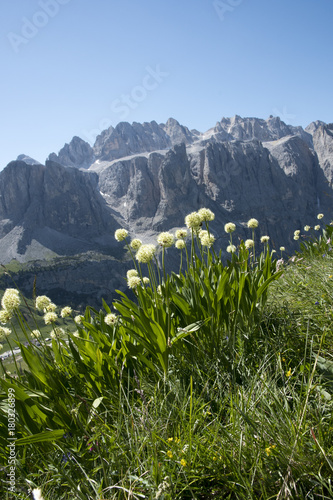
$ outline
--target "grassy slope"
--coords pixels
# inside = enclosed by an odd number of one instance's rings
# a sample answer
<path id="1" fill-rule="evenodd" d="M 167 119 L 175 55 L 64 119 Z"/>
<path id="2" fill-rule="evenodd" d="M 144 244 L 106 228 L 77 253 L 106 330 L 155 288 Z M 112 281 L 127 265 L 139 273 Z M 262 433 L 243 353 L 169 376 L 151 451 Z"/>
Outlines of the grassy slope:
<path id="1" fill-rule="evenodd" d="M 191 371 L 179 373 L 177 363 L 171 366 L 169 379 L 156 384 L 146 381 L 138 381 L 137 394 L 124 392 L 113 409 L 103 400 L 98 409 L 98 417 L 86 425 L 86 448 L 74 438 L 61 446 L 61 451 L 50 455 L 38 474 L 29 476 L 36 486 L 42 486 L 46 499 L 92 498 L 211 499 L 215 498 L 238 499 L 332 498 L 333 450 L 333 387 L 321 359 L 331 360 L 333 356 L 332 330 L 333 282 L 333 257 L 319 255 L 300 258 L 289 264 L 279 281 L 271 285 L 268 303 L 261 323 L 254 332 L 244 332 L 245 337 L 257 336 L 257 351 L 251 359 L 241 359 L 243 382 L 233 385 L 216 360 L 207 360 L 207 367 L 198 370 L 195 377 Z M 104 470 L 104 493 L 99 495 L 94 480 L 100 467 Z M 80 477 L 87 491 L 81 497 L 74 489 Z M 80 462 L 79 468 L 73 461 L 60 458 L 70 451 Z"/>

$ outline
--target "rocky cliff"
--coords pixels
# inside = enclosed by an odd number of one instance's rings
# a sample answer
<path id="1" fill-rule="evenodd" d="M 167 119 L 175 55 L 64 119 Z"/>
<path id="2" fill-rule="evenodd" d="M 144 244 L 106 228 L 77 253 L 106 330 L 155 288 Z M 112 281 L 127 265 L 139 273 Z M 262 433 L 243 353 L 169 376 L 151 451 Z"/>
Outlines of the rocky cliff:
<path id="1" fill-rule="evenodd" d="M 275 246 L 284 245 L 290 253 L 294 250 L 293 230 L 302 228 L 305 224 L 314 225 L 318 211 L 324 212 L 328 222 L 332 216 L 333 125 L 317 121 L 304 129 L 287 125 L 275 116 L 266 120 L 236 117 L 223 119 L 205 133 L 189 129 L 171 118 L 165 124 L 149 123 L 121 123 L 101 133 L 92 146 L 75 136 L 58 154 L 52 153 L 44 166 L 25 156 L 7 166 L 0 174 L 0 247 L 1 263 L 5 264 L 14 259 L 22 263 L 42 262 L 39 273 L 40 284 L 44 291 L 60 289 L 75 294 L 85 293 L 89 302 L 89 287 L 94 298 L 109 295 L 111 285 L 115 287 L 120 280 L 120 271 L 125 271 L 123 247 L 115 242 L 113 234 L 117 227 L 126 227 L 132 235 L 153 243 L 158 232 L 183 226 L 185 214 L 204 206 L 212 209 L 217 217 L 211 227 L 217 239 L 217 246 L 225 251 L 227 236 L 222 228 L 229 220 L 236 224 L 238 238 L 250 237 L 244 223 L 251 217 L 256 217 L 260 223 L 258 235 L 269 234 Z M 20 276 L 23 288 L 31 288 L 33 264 L 26 264 L 25 278 Z M 53 264 L 61 259 L 63 266 Z M 106 269 L 114 279 L 108 279 Z"/>

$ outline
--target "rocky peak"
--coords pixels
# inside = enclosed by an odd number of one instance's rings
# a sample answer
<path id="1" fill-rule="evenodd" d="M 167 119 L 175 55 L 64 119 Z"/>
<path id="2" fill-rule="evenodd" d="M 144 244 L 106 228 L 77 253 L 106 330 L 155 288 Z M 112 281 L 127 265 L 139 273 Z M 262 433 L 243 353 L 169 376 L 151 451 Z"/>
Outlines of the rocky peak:
<path id="1" fill-rule="evenodd" d="M 94 152 L 90 145 L 79 137 L 74 136 L 72 140 L 61 149 L 58 154 L 52 153 L 49 155 L 48 160 L 55 162 L 64 166 L 87 169 L 95 160 Z"/>
<path id="2" fill-rule="evenodd" d="M 161 127 L 154 121 L 141 124 L 135 122 L 131 125 L 127 122 L 121 122 L 113 129 L 109 128 L 107 132 L 97 137 L 94 149 L 96 157 L 101 161 L 111 161 L 138 153 L 149 152 L 170 147 L 171 145 L 169 138 Z"/>
<path id="3" fill-rule="evenodd" d="M 22 161 L 27 164 L 30 165 L 40 165 L 42 164 L 38 161 L 34 159 L 29 156 L 24 154 L 20 154 L 17 158 L 16 161 Z"/>
<path id="4" fill-rule="evenodd" d="M 179 143 L 191 144 L 194 139 L 194 135 L 187 127 L 180 125 L 178 121 L 173 118 L 169 118 L 164 126 L 162 123 L 161 126 L 165 131 L 167 135 L 170 139 L 172 145 L 181 144 Z"/>
<path id="5" fill-rule="evenodd" d="M 114 127 L 111 126 L 107 129 L 102 131 L 96 138 L 93 148 L 95 155 L 97 158 L 101 156 L 101 152 L 105 143 L 108 141 L 114 131 Z"/>
<path id="6" fill-rule="evenodd" d="M 316 130 L 321 126 L 325 126 L 326 124 L 323 122 L 319 120 L 317 120 L 315 121 L 310 123 L 305 129 L 306 132 L 312 135 L 313 135 Z"/>

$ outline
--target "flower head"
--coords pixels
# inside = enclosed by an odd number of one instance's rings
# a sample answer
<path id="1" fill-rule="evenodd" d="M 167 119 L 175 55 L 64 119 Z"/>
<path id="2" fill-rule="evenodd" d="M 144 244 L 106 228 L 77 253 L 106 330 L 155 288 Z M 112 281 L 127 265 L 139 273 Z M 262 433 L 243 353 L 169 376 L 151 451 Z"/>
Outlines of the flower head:
<path id="1" fill-rule="evenodd" d="M 33 489 L 32 492 L 34 500 L 44 500 L 42 496 L 42 493 L 40 488 L 35 488 L 37 489 Z"/>
<path id="2" fill-rule="evenodd" d="M 174 243 L 174 235 L 168 232 L 163 232 L 158 235 L 157 241 L 161 246 L 166 248 L 171 247 Z"/>
<path id="3" fill-rule="evenodd" d="M 133 250 L 138 250 L 142 244 L 142 241 L 139 239 L 133 239 L 130 244 L 130 245 Z"/>
<path id="4" fill-rule="evenodd" d="M 168 450 L 167 454 L 168 458 L 172 458 L 173 456 L 173 454 L 171 450 Z"/>
<path id="5" fill-rule="evenodd" d="M 299 235 L 294 235 L 293 239 L 295 240 L 299 240 Z"/>
<path id="6" fill-rule="evenodd" d="M 154 256 L 156 251 L 156 247 L 152 244 L 145 244 L 140 247 L 136 254 L 136 259 L 141 263 L 148 263 L 152 260 Z"/>
<path id="7" fill-rule="evenodd" d="M 315 227 L 314 225 L 314 229 L 317 231 L 320 230 L 320 225 L 316 225 Z"/>
<path id="8" fill-rule="evenodd" d="M 20 303 L 19 291 L 17 289 L 9 288 L 5 290 L 5 291 L 1 301 L 1 304 L 4 309 L 8 311 L 12 311 L 16 308 L 19 307 Z"/>
<path id="9" fill-rule="evenodd" d="M 299 230 L 295 230 L 294 233 L 294 235 L 299 236 L 301 231 Z"/>
<path id="10" fill-rule="evenodd" d="M 134 277 L 138 276 L 138 271 L 135 269 L 132 269 L 128 270 L 126 274 L 127 278 L 128 279 L 132 277 Z"/>
<path id="11" fill-rule="evenodd" d="M 236 252 L 236 246 L 234 245 L 229 245 L 226 250 L 228 253 L 232 253 Z"/>
<path id="12" fill-rule="evenodd" d="M 44 310 L 44 312 L 55 312 L 57 306 L 52 302 L 50 302 Z"/>
<path id="13" fill-rule="evenodd" d="M 118 318 L 117 317 L 114 313 L 110 313 L 105 316 L 104 321 L 107 325 L 111 326 L 115 324 L 116 324 Z"/>
<path id="14" fill-rule="evenodd" d="M 41 310 L 41 311 L 47 308 L 47 307 L 51 302 L 51 301 L 47 296 L 43 295 L 42 296 L 38 296 L 36 299 L 35 304 L 37 310 Z"/>
<path id="15" fill-rule="evenodd" d="M 198 229 L 201 225 L 202 220 L 198 213 L 196 212 L 192 212 L 185 217 L 185 222 L 186 226 L 190 229 L 198 230 Z"/>
<path id="16" fill-rule="evenodd" d="M 141 282 L 141 278 L 138 276 L 131 276 L 127 281 L 128 287 L 132 289 L 137 287 Z"/>
<path id="17" fill-rule="evenodd" d="M 182 239 L 178 239 L 175 244 L 176 248 L 180 250 L 185 248 L 186 244 L 185 246 L 185 241 Z"/>
<path id="18" fill-rule="evenodd" d="M 187 236 L 187 230 L 185 229 L 180 229 L 175 232 L 175 235 L 178 240 L 179 239 L 185 239 Z"/>
<path id="19" fill-rule="evenodd" d="M 5 324 L 9 322 L 12 316 L 13 311 L 9 311 L 5 309 L 4 309 L 0 311 L 0 323 Z"/>
<path id="20" fill-rule="evenodd" d="M 47 312 L 44 316 L 44 320 L 46 325 L 55 322 L 58 318 L 57 314 L 54 312 Z"/>
<path id="21" fill-rule="evenodd" d="M 317 219 L 319 219 L 319 220 L 323 218 L 324 216 L 324 214 L 320 213 L 317 215 Z"/>
<path id="22" fill-rule="evenodd" d="M 247 223 L 248 228 L 254 228 L 258 227 L 259 223 L 255 218 L 251 218 Z"/>
<path id="23" fill-rule="evenodd" d="M 34 337 L 32 338 L 38 339 L 41 335 L 40 331 L 38 330 L 33 330 L 31 333 L 31 337 Z"/>
<path id="24" fill-rule="evenodd" d="M 230 222 L 230 223 L 225 224 L 224 229 L 226 233 L 231 233 L 235 231 L 236 227 L 236 225 L 235 224 Z"/>
<path id="25" fill-rule="evenodd" d="M 64 318 L 70 316 L 72 312 L 72 308 L 68 306 L 64 307 L 61 311 L 61 317 Z"/>
<path id="26" fill-rule="evenodd" d="M 66 334 L 65 333 L 64 329 L 59 327 L 55 327 L 54 330 L 56 336 L 62 335 Z M 52 335 L 51 336 L 52 338 Z"/>
<path id="27" fill-rule="evenodd" d="M 74 322 L 77 324 L 81 324 L 83 319 L 85 318 L 81 315 L 77 315 L 76 317 L 75 315 Z"/>
<path id="28" fill-rule="evenodd" d="M 304 231 L 308 232 L 310 230 L 310 226 L 308 225 L 307 224 L 304 228 Z"/>
<path id="29" fill-rule="evenodd" d="M 0 325 L 0 339 L 3 339 L 7 337 L 11 334 L 11 329 L 5 327 L 1 327 Z"/>
<path id="30" fill-rule="evenodd" d="M 254 245 L 254 241 L 251 239 L 247 239 L 245 242 L 245 247 L 248 249 L 252 248 Z"/>
<path id="31" fill-rule="evenodd" d="M 150 281 L 148 277 L 143 277 L 143 279 L 142 280 L 145 285 L 148 285 Z"/>
<path id="32" fill-rule="evenodd" d="M 213 244 L 215 240 L 215 237 L 207 231 L 205 230 L 201 230 L 199 234 L 199 237 L 202 245 L 210 248 Z"/>
<path id="33" fill-rule="evenodd" d="M 116 240 L 119 242 L 120 242 L 126 239 L 128 235 L 128 231 L 124 229 L 120 229 L 116 230 L 114 235 Z"/>
<path id="34" fill-rule="evenodd" d="M 186 467 L 187 463 L 185 459 L 181 459 L 180 462 L 180 464 L 184 467 Z"/>
<path id="35" fill-rule="evenodd" d="M 280 249 L 281 253 L 283 251 L 285 251 L 285 247 L 283 246 L 281 246 Z"/>
<path id="36" fill-rule="evenodd" d="M 262 236 L 260 240 L 262 244 L 263 243 L 267 243 L 269 241 L 270 237 L 265 235 L 266 236 Z"/>
<path id="37" fill-rule="evenodd" d="M 215 219 L 215 214 L 209 209 L 205 208 L 201 208 L 198 212 L 198 214 L 200 218 L 201 221 L 211 221 Z"/>

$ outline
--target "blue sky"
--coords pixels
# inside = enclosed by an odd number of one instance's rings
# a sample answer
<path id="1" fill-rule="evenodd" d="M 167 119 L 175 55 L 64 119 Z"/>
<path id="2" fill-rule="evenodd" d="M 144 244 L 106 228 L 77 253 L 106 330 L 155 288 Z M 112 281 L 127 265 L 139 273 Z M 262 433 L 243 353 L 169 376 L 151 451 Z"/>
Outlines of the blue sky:
<path id="1" fill-rule="evenodd" d="M 0 52 L 2 67 L 0 86 L 2 123 L 0 149 L 0 169 L 23 152 L 44 163 L 49 153 L 56 152 L 76 134 L 91 143 L 98 132 L 121 121 L 140 122 L 155 120 L 160 123 L 172 117 L 188 127 L 204 131 L 211 127 L 224 116 L 254 116 L 266 119 L 270 114 L 279 116 L 288 123 L 304 127 L 314 120 L 333 121 L 332 83 L 333 79 L 333 0 L 30 0 L 7 0 L 0 3 Z"/>

